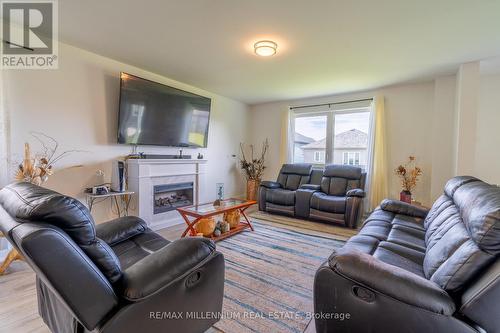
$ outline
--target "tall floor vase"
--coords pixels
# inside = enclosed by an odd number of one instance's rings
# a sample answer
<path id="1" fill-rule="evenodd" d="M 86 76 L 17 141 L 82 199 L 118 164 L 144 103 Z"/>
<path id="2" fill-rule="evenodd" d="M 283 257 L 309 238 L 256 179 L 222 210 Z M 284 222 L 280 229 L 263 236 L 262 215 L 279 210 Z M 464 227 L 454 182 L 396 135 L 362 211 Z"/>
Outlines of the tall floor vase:
<path id="1" fill-rule="evenodd" d="M 260 181 L 256 180 L 249 180 L 251 179 L 247 180 L 247 200 L 256 200 L 257 198 L 257 193 L 260 183 Z"/>

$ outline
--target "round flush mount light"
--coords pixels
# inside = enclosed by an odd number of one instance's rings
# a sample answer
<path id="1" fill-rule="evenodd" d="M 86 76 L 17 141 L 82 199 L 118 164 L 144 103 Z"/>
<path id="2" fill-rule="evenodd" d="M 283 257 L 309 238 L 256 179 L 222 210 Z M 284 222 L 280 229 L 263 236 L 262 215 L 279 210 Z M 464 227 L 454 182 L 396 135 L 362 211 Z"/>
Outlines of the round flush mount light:
<path id="1" fill-rule="evenodd" d="M 268 40 L 262 40 L 264 41 L 259 41 L 254 44 L 254 51 L 257 55 L 265 57 L 272 56 L 276 53 L 277 49 L 277 45 L 275 42 Z"/>

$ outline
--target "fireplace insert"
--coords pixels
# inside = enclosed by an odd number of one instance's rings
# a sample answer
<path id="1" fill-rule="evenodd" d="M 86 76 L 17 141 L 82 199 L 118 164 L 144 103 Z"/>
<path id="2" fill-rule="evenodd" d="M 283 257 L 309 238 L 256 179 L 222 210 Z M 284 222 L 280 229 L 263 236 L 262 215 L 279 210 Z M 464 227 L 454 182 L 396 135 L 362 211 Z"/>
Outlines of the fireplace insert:
<path id="1" fill-rule="evenodd" d="M 169 184 L 162 185 L 158 185 L 154 186 L 154 194 L 153 198 L 154 202 L 154 209 L 153 213 L 158 214 L 170 211 L 180 207 L 188 206 L 193 204 L 193 182 L 189 182 L 185 183 Z"/>

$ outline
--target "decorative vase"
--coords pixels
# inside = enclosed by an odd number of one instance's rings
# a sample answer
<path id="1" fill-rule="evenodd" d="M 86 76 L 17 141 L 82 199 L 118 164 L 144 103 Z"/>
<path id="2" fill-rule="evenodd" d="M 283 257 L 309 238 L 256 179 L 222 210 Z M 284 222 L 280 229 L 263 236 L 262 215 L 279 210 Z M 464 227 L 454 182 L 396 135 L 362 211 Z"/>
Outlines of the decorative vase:
<path id="1" fill-rule="evenodd" d="M 205 236 L 208 237 L 212 235 L 214 231 L 216 226 L 216 222 L 214 218 L 212 217 L 208 217 L 210 218 L 203 218 L 198 221 L 194 227 L 197 233 L 202 233 L 204 237 Z"/>
<path id="2" fill-rule="evenodd" d="M 235 228 L 240 222 L 240 214 L 239 210 L 234 210 L 224 213 L 224 220 L 229 223 L 231 229 Z"/>
<path id="3" fill-rule="evenodd" d="M 260 181 L 254 180 L 249 179 L 248 181 L 247 179 L 247 200 L 256 200 L 257 196 L 257 192 L 260 184 Z"/>
<path id="4" fill-rule="evenodd" d="M 409 191 L 404 190 L 400 192 L 400 201 L 411 204 L 412 200 L 412 195 L 410 191 Z"/>

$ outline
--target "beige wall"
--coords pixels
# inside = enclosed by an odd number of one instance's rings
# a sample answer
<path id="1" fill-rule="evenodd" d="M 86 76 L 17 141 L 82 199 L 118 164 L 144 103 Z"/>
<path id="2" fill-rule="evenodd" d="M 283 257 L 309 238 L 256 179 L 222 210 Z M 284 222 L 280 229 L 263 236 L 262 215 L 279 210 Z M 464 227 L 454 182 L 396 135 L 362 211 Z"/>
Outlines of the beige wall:
<path id="1" fill-rule="evenodd" d="M 424 171 L 424 175 L 415 192 L 416 199 L 428 204 L 430 200 L 432 153 L 431 155 L 432 141 L 430 129 L 432 122 L 433 108 L 434 82 L 401 85 L 384 88 L 379 90 L 346 95 L 338 95 L 255 105 L 251 107 L 251 128 L 255 129 L 251 134 L 253 143 L 259 143 L 263 138 L 269 137 L 270 145 L 265 179 L 275 179 L 280 167 L 280 132 L 283 114 L 291 106 L 331 102 L 370 97 L 381 93 L 385 98 L 387 119 L 388 157 L 388 165 L 391 170 L 404 161 L 410 155 L 415 155 Z M 397 177 L 390 171 L 389 188 L 391 197 L 395 198 L 399 197 L 400 185 Z"/>
<path id="2" fill-rule="evenodd" d="M 442 194 L 444 186 L 449 179 L 455 175 L 454 165 L 455 137 L 455 105 L 456 75 L 450 76 L 440 77 L 435 80 L 434 87 L 434 107 L 431 122 L 428 129 L 432 131 L 431 148 L 432 161 L 431 180 L 431 200 L 434 200 Z"/>
<path id="3" fill-rule="evenodd" d="M 475 175 L 484 180 L 491 183 L 500 185 L 500 103 L 499 99 L 500 85 L 500 74 L 494 74 L 490 75 L 482 75 L 480 79 L 479 102 L 479 108 L 477 118 L 477 124 L 476 143 L 474 164 L 475 166 Z"/>
<path id="4" fill-rule="evenodd" d="M 62 150 L 83 150 L 87 152 L 75 153 L 57 165 L 56 172 L 45 185 L 56 190 L 83 199 L 82 192 L 85 187 L 89 187 L 102 181 L 95 174 L 98 169 L 104 170 L 106 174 L 105 180 L 110 181 L 111 160 L 127 155 L 131 152 L 131 147 L 116 144 L 116 135 L 119 89 L 119 72 L 123 71 L 212 98 L 212 108 L 208 149 L 187 150 L 183 153 L 195 155 L 200 151 L 208 158 L 208 196 L 215 199 L 215 183 L 224 182 L 226 196 L 244 194 L 244 182 L 233 155 L 238 154 L 239 141 L 248 141 L 248 107 L 244 104 L 104 57 L 64 44 L 60 44 L 58 70 L 42 70 L 8 71 L 4 72 L 5 107 L 10 116 L 13 161 L 21 161 L 24 141 L 36 143 L 30 135 L 31 131 L 43 132 L 58 140 Z M 109 208 L 109 203 L 102 203 L 94 215 L 99 222 L 114 217 Z M 174 148 L 146 147 L 139 147 L 139 151 L 164 154 L 175 154 L 178 150 Z M 76 165 L 83 165 L 80 167 L 66 169 Z M 40 147 L 34 144 L 34 150 Z"/>

